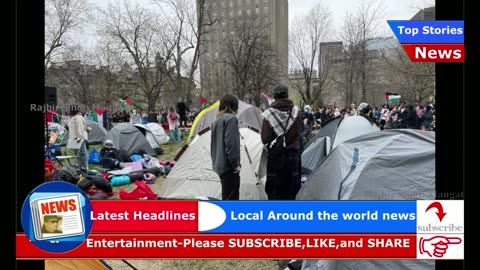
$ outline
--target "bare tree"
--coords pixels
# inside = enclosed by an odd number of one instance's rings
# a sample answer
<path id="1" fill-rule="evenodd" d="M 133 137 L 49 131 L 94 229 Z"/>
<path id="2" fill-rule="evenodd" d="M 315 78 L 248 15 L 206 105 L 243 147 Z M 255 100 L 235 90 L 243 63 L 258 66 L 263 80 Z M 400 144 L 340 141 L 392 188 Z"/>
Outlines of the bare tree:
<path id="1" fill-rule="evenodd" d="M 134 68 L 131 75 L 125 78 L 125 83 L 132 87 L 132 96 L 131 100 L 134 105 L 139 106 L 142 102 L 146 102 L 148 112 L 156 110 L 156 104 L 160 96 L 168 86 L 169 78 L 168 72 L 172 72 L 169 66 L 173 51 L 175 47 L 171 41 L 171 37 L 165 27 L 165 23 L 158 20 L 156 16 L 146 8 L 138 5 L 134 6 L 125 0 L 121 3 L 117 3 L 114 7 L 112 4 L 104 14 L 104 19 L 102 25 L 103 32 L 114 40 L 119 47 L 123 49 L 123 55 L 126 59 L 130 60 Z"/>
<path id="2" fill-rule="evenodd" d="M 258 105 L 260 102 L 260 93 L 269 85 L 273 83 L 273 79 L 277 70 L 273 50 L 269 42 L 268 36 L 260 25 L 261 21 L 259 17 L 244 17 L 232 28 L 231 33 L 226 39 L 223 53 L 224 57 L 223 62 L 231 69 L 232 81 L 232 91 L 240 100 L 244 100 L 247 95 L 251 94 Z"/>
<path id="3" fill-rule="evenodd" d="M 399 43 L 398 46 L 389 50 L 382 50 L 382 58 L 388 65 L 391 68 L 392 80 L 399 92 L 401 92 L 403 99 L 410 103 L 416 102 L 423 103 L 427 101 L 434 94 L 435 82 L 435 64 L 427 62 L 412 62 Z"/>
<path id="4" fill-rule="evenodd" d="M 205 11 L 205 0 L 195 0 L 196 5 L 192 5 L 192 0 L 153 0 L 157 3 L 165 17 L 169 17 L 173 16 L 169 23 L 169 28 L 173 34 L 173 44 L 175 48 L 172 58 L 175 68 L 175 74 L 172 74 L 171 80 L 175 87 L 175 92 L 176 96 L 182 96 L 190 101 L 195 89 L 195 76 L 198 68 L 200 55 L 206 51 L 202 49 L 202 36 L 209 32 L 208 28 L 218 22 L 218 18 L 214 18 L 211 14 Z"/>
<path id="5" fill-rule="evenodd" d="M 121 60 L 119 51 L 113 47 L 111 41 L 105 41 L 97 43 L 95 54 L 95 58 L 99 68 L 97 72 L 95 83 L 95 90 L 97 99 L 104 107 L 109 107 L 115 104 L 111 102 L 123 97 L 119 93 L 120 80 Z"/>
<path id="6" fill-rule="evenodd" d="M 62 103 L 67 104 L 73 101 L 77 105 L 82 105 L 85 107 L 90 107 L 94 101 L 94 88 L 95 72 L 96 70 L 95 65 L 92 65 L 92 55 L 79 45 L 78 45 L 67 48 L 62 55 L 64 62 L 62 65 L 53 65 L 49 66 L 49 71 L 51 75 L 49 78 L 49 83 L 54 86 L 60 89 L 59 97 L 60 95 L 62 98 Z"/>
<path id="7" fill-rule="evenodd" d="M 78 28 L 86 21 L 85 17 L 88 13 L 90 6 L 87 0 L 45 0 L 45 46 L 44 65 L 46 69 L 56 55 L 56 53 L 60 47 L 65 46 L 65 39 L 67 34 Z"/>
<path id="8" fill-rule="evenodd" d="M 369 42 L 371 42 L 380 35 L 381 20 L 384 16 L 384 5 L 376 0 L 361 0 L 358 11 L 354 14 L 347 14 L 344 21 L 344 27 L 341 33 L 341 37 L 345 44 L 346 60 L 350 62 L 343 66 L 352 70 L 344 70 L 344 73 L 349 75 L 348 80 L 343 82 L 345 88 L 347 105 L 351 102 L 355 103 L 357 99 L 350 99 L 357 95 L 352 93 L 357 90 L 353 87 L 357 84 L 360 88 L 360 101 L 367 101 L 367 89 L 371 88 L 375 77 L 375 65 L 371 63 L 372 58 L 368 48 Z"/>
<path id="9" fill-rule="evenodd" d="M 327 84 L 329 75 L 331 62 L 326 60 L 330 58 L 323 58 L 324 62 L 318 77 L 315 71 L 318 64 L 320 53 L 320 42 L 325 41 L 332 32 L 332 19 L 330 10 L 322 0 L 319 2 L 303 16 L 297 17 L 292 26 L 292 30 L 289 37 L 289 43 L 293 56 L 293 69 L 298 71 L 303 75 L 295 81 L 294 86 L 300 95 L 303 101 L 307 104 L 313 104 L 320 100 L 322 91 Z M 312 88 L 314 80 L 318 81 L 318 86 L 316 89 Z"/>

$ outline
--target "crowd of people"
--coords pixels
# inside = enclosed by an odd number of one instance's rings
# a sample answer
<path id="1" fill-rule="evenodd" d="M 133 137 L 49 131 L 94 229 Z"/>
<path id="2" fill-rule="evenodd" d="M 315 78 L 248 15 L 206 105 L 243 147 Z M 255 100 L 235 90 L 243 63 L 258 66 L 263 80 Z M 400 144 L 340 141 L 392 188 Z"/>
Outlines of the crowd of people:
<path id="1" fill-rule="evenodd" d="M 169 115 L 172 113 L 171 109 L 173 108 L 175 112 L 179 117 L 178 121 L 175 119 L 179 127 L 183 128 L 187 127 L 189 123 L 193 122 L 195 118 L 200 111 L 196 109 L 190 109 L 181 97 L 178 101 L 174 106 L 167 107 L 163 107 L 156 111 L 148 112 L 138 112 L 134 109 L 129 111 L 125 110 L 113 112 L 109 117 L 111 123 L 122 123 L 124 122 L 132 124 L 146 124 L 152 122 L 163 124 L 167 125 L 172 126 L 172 119 L 169 119 Z"/>
<path id="2" fill-rule="evenodd" d="M 431 131 L 435 131 L 435 108 L 433 104 L 417 105 L 412 105 L 402 101 L 399 105 L 385 104 L 381 107 L 371 106 L 365 102 L 359 105 L 351 104 L 349 108 L 329 107 L 317 108 L 312 110 L 309 105 L 305 105 L 304 109 L 303 118 L 310 130 L 321 127 L 333 119 L 340 117 L 346 117 L 356 115 L 363 115 L 370 118 L 382 129 L 389 129 L 402 128 L 426 130 Z"/>

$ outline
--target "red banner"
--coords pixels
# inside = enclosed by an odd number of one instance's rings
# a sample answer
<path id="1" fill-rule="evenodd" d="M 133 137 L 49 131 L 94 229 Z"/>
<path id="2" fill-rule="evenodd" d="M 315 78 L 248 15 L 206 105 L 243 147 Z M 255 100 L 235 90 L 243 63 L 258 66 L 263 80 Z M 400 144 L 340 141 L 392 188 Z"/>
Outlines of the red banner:
<path id="1" fill-rule="evenodd" d="M 144 234 L 92 234 L 77 248 L 69 252 L 53 253 L 44 251 L 36 246 L 23 234 L 16 234 L 16 259 L 38 259 L 57 258 L 124 259 L 187 258 L 228 258 L 279 259 L 285 258 L 308 259 L 320 258 L 324 259 L 345 258 L 378 259 L 415 259 L 417 255 L 416 250 L 416 234 L 268 234 Z"/>
<path id="2" fill-rule="evenodd" d="M 135 201 L 123 201 L 119 203 L 115 201 L 101 200 L 92 200 L 92 211 L 90 215 L 93 225 L 92 232 L 114 233 L 127 232 L 143 232 L 147 233 L 160 232 L 198 232 L 198 201 L 163 201 L 159 204 L 158 201 L 139 200 Z"/>
<path id="3" fill-rule="evenodd" d="M 465 53 L 464 44 L 402 44 L 406 52 L 409 56 L 412 62 L 464 62 Z"/>

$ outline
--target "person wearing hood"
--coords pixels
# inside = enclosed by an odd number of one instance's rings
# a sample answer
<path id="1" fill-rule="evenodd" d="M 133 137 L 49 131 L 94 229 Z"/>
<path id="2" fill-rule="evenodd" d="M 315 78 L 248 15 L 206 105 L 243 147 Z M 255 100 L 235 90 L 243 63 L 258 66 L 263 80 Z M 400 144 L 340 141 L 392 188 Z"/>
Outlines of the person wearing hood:
<path id="1" fill-rule="evenodd" d="M 267 146 L 268 153 L 267 170 L 266 191 L 269 200 L 295 200 L 295 197 L 301 186 L 300 169 L 301 130 L 302 128 L 302 113 L 297 106 L 293 104 L 292 100 L 288 98 L 288 89 L 285 85 L 279 84 L 274 89 L 274 97 L 275 101 L 261 115 L 263 120 L 261 134 L 262 143 Z M 275 144 L 283 145 L 283 147 L 277 148 Z M 279 151 L 273 149 L 280 149 Z"/>
<path id="2" fill-rule="evenodd" d="M 100 164 L 103 168 L 112 169 L 120 169 L 124 167 L 122 155 L 119 150 L 114 147 L 113 141 L 109 140 L 106 140 L 103 145 L 100 151 Z"/>

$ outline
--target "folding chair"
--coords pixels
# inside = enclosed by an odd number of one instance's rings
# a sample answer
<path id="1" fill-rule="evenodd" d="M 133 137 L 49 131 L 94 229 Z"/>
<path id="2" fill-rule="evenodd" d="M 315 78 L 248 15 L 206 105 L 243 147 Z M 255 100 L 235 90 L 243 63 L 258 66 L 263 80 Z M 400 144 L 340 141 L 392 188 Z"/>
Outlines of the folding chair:
<path id="1" fill-rule="evenodd" d="M 69 163 L 67 164 L 71 164 L 70 160 L 71 158 L 75 158 L 75 156 L 65 155 L 67 154 L 62 154 L 61 149 L 61 143 L 54 143 L 56 144 L 51 144 L 48 146 L 50 151 L 50 153 L 48 153 L 47 146 L 45 146 L 45 152 L 46 157 L 50 158 L 53 162 L 57 162 L 61 167 L 63 166 L 63 162 L 61 162 L 65 160 Z M 60 155 L 56 155 L 59 153 L 60 153 Z"/>
<path id="2" fill-rule="evenodd" d="M 75 156 L 70 156 L 77 159 L 77 164 L 81 166 L 80 159 L 80 149 L 82 145 L 82 144 L 87 143 L 83 140 L 80 142 L 78 142 L 74 139 L 70 138 L 67 142 L 66 147 L 66 149 L 74 150 Z M 87 158 L 86 162 L 87 168 L 84 168 L 88 170 L 88 150 L 86 159 Z"/>

